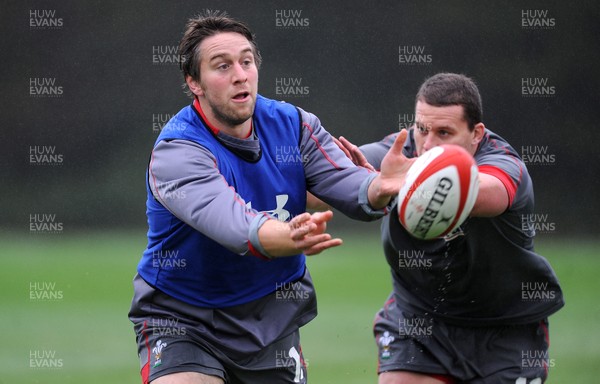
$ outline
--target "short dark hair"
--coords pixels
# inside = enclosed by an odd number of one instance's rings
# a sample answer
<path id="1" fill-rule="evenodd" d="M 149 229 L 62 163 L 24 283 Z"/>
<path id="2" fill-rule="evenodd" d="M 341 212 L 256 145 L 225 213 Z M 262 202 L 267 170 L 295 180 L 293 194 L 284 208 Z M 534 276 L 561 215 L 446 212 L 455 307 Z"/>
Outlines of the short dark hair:
<path id="1" fill-rule="evenodd" d="M 457 105 L 463 106 L 464 112 L 464 118 L 467 122 L 470 130 L 474 129 L 475 125 L 481 122 L 483 113 L 481 97 L 475 82 L 470 78 L 462 74 L 448 73 L 439 73 L 430 77 L 421 85 L 416 97 L 415 103 L 419 101 L 438 107 L 442 106 Z"/>
<path id="2" fill-rule="evenodd" d="M 179 57 L 179 63 L 184 79 L 184 87 L 188 95 L 193 96 L 185 81 L 189 75 L 196 81 L 200 81 L 200 71 L 201 53 L 199 48 L 202 41 L 206 38 L 224 32 L 231 32 L 238 33 L 245 37 L 249 42 L 252 48 L 256 65 L 259 69 L 261 61 L 261 57 L 255 40 L 255 36 L 245 24 L 229 17 L 226 12 L 212 11 L 205 11 L 204 13 L 188 20 L 185 31 L 179 45 L 178 51 Z"/>

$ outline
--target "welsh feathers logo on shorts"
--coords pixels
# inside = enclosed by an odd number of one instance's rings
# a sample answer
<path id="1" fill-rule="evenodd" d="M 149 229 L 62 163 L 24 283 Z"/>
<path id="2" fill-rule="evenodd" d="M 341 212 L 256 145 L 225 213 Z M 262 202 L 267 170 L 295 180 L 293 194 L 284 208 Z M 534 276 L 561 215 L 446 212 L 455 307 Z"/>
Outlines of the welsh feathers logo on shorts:
<path id="1" fill-rule="evenodd" d="M 388 331 L 385 331 L 383 335 L 380 337 L 378 342 L 381 347 L 381 356 L 380 354 L 381 359 L 389 359 L 391 355 L 390 348 L 389 344 L 390 345 L 395 339 L 394 337 L 390 335 Z"/>
<path id="2" fill-rule="evenodd" d="M 162 353 L 163 348 L 167 346 L 167 343 L 162 342 L 162 340 L 157 340 L 156 345 L 152 350 L 154 354 L 155 360 L 155 362 L 153 366 L 154 367 L 160 366 L 162 363 L 161 359 Z"/>

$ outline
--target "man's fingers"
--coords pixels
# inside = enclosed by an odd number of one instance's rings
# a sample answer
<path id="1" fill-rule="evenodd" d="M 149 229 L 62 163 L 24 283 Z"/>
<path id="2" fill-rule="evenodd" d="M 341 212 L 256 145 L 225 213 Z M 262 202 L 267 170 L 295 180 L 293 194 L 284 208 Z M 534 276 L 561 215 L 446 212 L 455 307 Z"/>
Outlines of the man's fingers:
<path id="1" fill-rule="evenodd" d="M 307 255 L 312 255 L 317 254 L 328 248 L 341 245 L 342 243 L 341 239 L 332 239 L 331 234 L 325 233 L 326 227 L 326 223 L 333 218 L 333 212 L 329 210 L 322 212 L 318 212 L 311 214 L 306 213 L 298 216 L 290 221 L 290 236 L 298 250 L 303 252 Z"/>
<path id="2" fill-rule="evenodd" d="M 300 227 L 304 225 L 311 220 L 311 214 L 307 212 L 305 212 L 295 217 L 288 223 L 291 228 L 294 229 Z"/>
<path id="3" fill-rule="evenodd" d="M 375 172 L 375 168 L 369 163 L 364 155 L 361 151 L 358 146 L 354 145 L 342 136 L 341 135 L 339 141 L 344 147 L 346 149 L 345 152 L 349 158 L 353 161 L 354 164 L 368 169 Z"/>
<path id="4" fill-rule="evenodd" d="M 343 244 L 342 240 L 338 238 L 334 238 L 327 241 L 321 242 L 312 247 L 309 248 L 304 251 L 305 255 L 309 256 L 318 254 L 327 249 L 334 247 L 339 246 Z"/>
<path id="5" fill-rule="evenodd" d="M 306 224 L 305 224 L 294 227 L 292 225 L 292 231 L 291 229 L 290 235 L 291 239 L 297 242 L 302 240 L 308 235 L 312 232 L 317 229 L 317 224 L 311 222 Z"/>
<path id="6" fill-rule="evenodd" d="M 395 154 L 402 154 L 403 147 L 405 142 L 408 135 L 408 131 L 406 129 L 402 129 L 390 149 L 390 153 L 391 152 Z"/>
<path id="7" fill-rule="evenodd" d="M 327 234 L 319 234 L 321 235 L 308 236 L 296 241 L 295 240 L 295 244 L 296 248 L 306 253 L 308 251 L 320 248 L 322 244 L 326 244 L 332 240 L 331 235 Z"/>
<path id="8" fill-rule="evenodd" d="M 333 213 L 330 209 L 326 211 L 313 213 L 311 217 L 311 221 L 318 224 L 321 223 L 330 221 L 333 217 Z"/>
<path id="9" fill-rule="evenodd" d="M 316 212 L 312 214 L 306 213 L 302 214 L 290 221 L 289 223 L 291 230 L 290 237 L 295 241 L 300 241 L 305 237 L 310 235 L 313 236 L 319 234 L 323 234 L 326 228 L 326 222 L 330 221 L 333 217 L 333 212 L 329 210 L 322 212 Z"/>
<path id="10" fill-rule="evenodd" d="M 345 148 L 347 153 L 349 153 L 348 157 L 354 161 L 355 159 L 355 154 L 358 149 L 358 147 L 342 136 L 340 136 L 339 141 L 343 146 Z"/>
<path id="11" fill-rule="evenodd" d="M 352 159 L 352 157 L 349 151 L 348 150 L 341 141 L 336 138 L 332 136 L 333 140 L 335 143 L 344 153 L 349 159 Z"/>

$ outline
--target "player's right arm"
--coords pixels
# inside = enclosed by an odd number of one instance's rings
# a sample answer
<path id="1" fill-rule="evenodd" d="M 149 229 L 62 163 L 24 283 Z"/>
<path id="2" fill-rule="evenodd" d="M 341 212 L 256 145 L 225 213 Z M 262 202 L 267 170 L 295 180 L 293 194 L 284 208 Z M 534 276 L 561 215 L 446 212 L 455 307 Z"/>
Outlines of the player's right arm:
<path id="1" fill-rule="evenodd" d="M 295 217 L 289 222 L 284 223 L 277 220 L 269 220 L 264 223 L 259 230 L 258 233 L 262 247 L 269 253 L 276 253 L 281 256 L 298 254 L 298 250 L 302 250 L 305 255 L 315 255 L 329 248 L 341 245 L 343 240 L 336 238 L 332 238 L 326 231 L 327 222 L 333 218 L 333 212 L 329 210 L 323 212 L 309 213 L 304 213 Z M 291 253 L 286 253 L 286 249 Z"/>

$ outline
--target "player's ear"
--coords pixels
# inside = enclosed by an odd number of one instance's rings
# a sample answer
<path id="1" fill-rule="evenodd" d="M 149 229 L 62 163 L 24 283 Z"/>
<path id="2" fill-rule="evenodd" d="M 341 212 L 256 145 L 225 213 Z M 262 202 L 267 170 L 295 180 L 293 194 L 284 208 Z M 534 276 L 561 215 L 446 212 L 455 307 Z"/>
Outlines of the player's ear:
<path id="1" fill-rule="evenodd" d="M 203 96 L 204 92 L 201 86 L 200 87 L 200 83 L 195 80 L 190 76 L 186 76 L 186 82 L 190 90 L 194 95 L 199 96 Z"/>
<path id="2" fill-rule="evenodd" d="M 476 146 L 480 143 L 484 136 L 485 132 L 485 126 L 484 124 L 480 122 L 474 126 L 474 128 L 472 132 L 473 134 L 472 144 Z"/>

